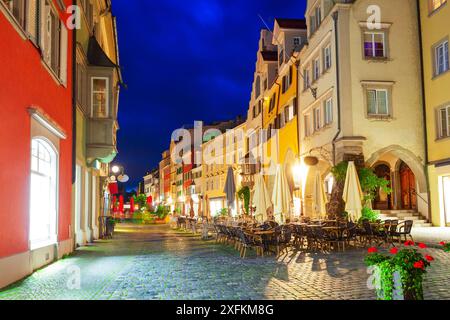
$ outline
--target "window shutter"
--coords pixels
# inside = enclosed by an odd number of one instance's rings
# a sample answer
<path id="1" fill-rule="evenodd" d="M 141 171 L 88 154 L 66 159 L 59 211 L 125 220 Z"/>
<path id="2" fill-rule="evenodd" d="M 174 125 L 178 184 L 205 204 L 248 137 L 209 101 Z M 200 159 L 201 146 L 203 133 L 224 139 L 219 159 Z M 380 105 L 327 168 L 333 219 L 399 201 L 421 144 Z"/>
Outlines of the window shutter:
<path id="1" fill-rule="evenodd" d="M 68 50 L 68 33 L 67 29 L 64 24 L 60 22 L 61 29 L 60 40 L 60 73 L 59 75 L 64 85 L 67 85 L 67 66 L 68 58 L 67 60 Z"/>
<path id="2" fill-rule="evenodd" d="M 294 117 L 298 115 L 298 109 L 297 98 L 294 98 L 293 103 L 293 115 Z"/>
<path id="3" fill-rule="evenodd" d="M 388 99 L 387 95 L 387 91 L 377 91 L 377 97 L 378 109 L 378 113 L 382 115 L 387 115 L 388 113 L 388 108 L 387 99 Z"/>
<path id="4" fill-rule="evenodd" d="M 38 18 L 39 8 L 38 10 L 39 1 L 37 0 L 31 0 L 27 2 L 27 6 L 26 11 L 27 9 L 26 20 L 26 30 L 28 33 L 31 41 L 37 45 L 38 45 Z"/>

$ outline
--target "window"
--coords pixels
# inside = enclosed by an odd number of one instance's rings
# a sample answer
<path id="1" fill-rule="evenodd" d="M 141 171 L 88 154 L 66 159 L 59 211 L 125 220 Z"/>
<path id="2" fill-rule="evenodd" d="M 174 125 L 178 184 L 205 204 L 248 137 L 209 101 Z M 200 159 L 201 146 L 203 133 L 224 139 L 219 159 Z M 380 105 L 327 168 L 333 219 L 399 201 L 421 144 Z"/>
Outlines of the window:
<path id="1" fill-rule="evenodd" d="M 449 55 L 448 44 L 448 40 L 440 44 L 435 47 L 435 74 L 436 76 L 441 74 L 449 70 Z"/>
<path id="2" fill-rule="evenodd" d="M 375 115 L 388 116 L 389 114 L 388 90 L 384 89 L 368 89 L 367 92 L 367 101 L 368 115 Z"/>
<path id="3" fill-rule="evenodd" d="M 311 35 L 317 30 L 320 25 L 322 21 L 321 12 L 321 8 L 320 6 L 316 6 L 318 7 L 314 8 L 314 14 L 310 16 L 310 35 Z"/>
<path id="4" fill-rule="evenodd" d="M 102 78 L 92 77 L 92 86 L 91 90 L 92 98 L 92 117 L 97 118 L 108 118 L 108 105 L 109 91 L 108 93 L 109 79 L 107 78 Z"/>
<path id="5" fill-rule="evenodd" d="M 325 46 L 323 54 L 324 56 L 324 70 L 327 70 L 331 68 L 331 63 L 332 65 L 331 58 L 331 47 L 330 45 L 326 47 Z"/>
<path id="6" fill-rule="evenodd" d="M 313 81 L 316 81 L 320 76 L 320 61 L 319 59 L 315 59 L 313 62 Z"/>
<path id="7" fill-rule="evenodd" d="M 365 58 L 386 58 L 386 52 L 385 33 L 381 32 L 364 32 L 364 52 Z"/>
<path id="8" fill-rule="evenodd" d="M 330 98 L 324 102 L 324 124 L 327 125 L 331 124 L 333 120 L 333 108 L 332 99 Z"/>
<path id="9" fill-rule="evenodd" d="M 1 0 L 6 6 L 20 26 L 24 29 L 26 28 L 26 14 L 27 4 L 25 0 Z"/>
<path id="10" fill-rule="evenodd" d="M 290 87 L 292 83 L 292 79 L 293 71 L 292 65 L 291 67 L 290 65 L 289 72 L 286 76 L 283 77 L 282 82 L 282 93 L 285 93 Z"/>
<path id="11" fill-rule="evenodd" d="M 31 145 L 31 173 L 30 196 L 30 220 L 29 237 L 31 250 L 57 242 L 57 220 L 58 178 L 57 174 L 58 170 L 58 157 L 56 152 L 52 145 L 45 140 L 40 138 L 33 138 Z"/>
<path id="12" fill-rule="evenodd" d="M 441 108 L 438 111 L 438 129 L 439 134 L 438 138 L 445 138 L 450 137 L 450 106 L 445 106 L 447 107 Z"/>
<path id="13" fill-rule="evenodd" d="M 260 96 L 261 86 L 260 82 L 260 78 L 258 75 L 255 82 L 255 99 L 256 99 Z"/>
<path id="14" fill-rule="evenodd" d="M 279 66 L 281 66 L 284 62 L 284 48 L 281 47 L 279 53 Z"/>
<path id="15" fill-rule="evenodd" d="M 294 51 L 299 51 L 300 47 L 301 47 L 302 41 L 301 37 L 294 37 L 293 39 Z"/>
<path id="16" fill-rule="evenodd" d="M 319 131 L 321 128 L 322 127 L 321 122 L 321 115 L 320 108 L 315 108 L 313 112 L 314 130 L 315 131 Z"/>
<path id="17" fill-rule="evenodd" d="M 293 105 L 289 105 L 284 109 L 285 115 L 284 114 L 285 122 L 287 123 L 294 119 L 294 107 Z"/>
<path id="18" fill-rule="evenodd" d="M 450 223 L 450 176 L 444 176 L 442 182 L 443 182 L 442 191 L 444 203 L 444 208 L 445 220 L 447 227 Z"/>
<path id="19" fill-rule="evenodd" d="M 309 71 L 308 69 L 304 69 L 303 74 L 304 80 L 303 78 L 304 82 L 304 90 L 307 90 L 310 86 L 310 80 Z"/>
<path id="20" fill-rule="evenodd" d="M 273 110 L 275 107 L 275 102 L 276 94 L 273 94 L 271 99 L 270 100 L 269 112 L 273 111 Z"/>
<path id="21" fill-rule="evenodd" d="M 304 117 L 305 132 L 305 136 L 308 137 L 311 135 L 311 129 L 310 116 L 309 114 L 305 114 Z"/>
<path id="22" fill-rule="evenodd" d="M 46 62 L 55 73 L 55 74 L 59 76 L 60 66 L 60 51 L 61 29 L 61 23 L 57 14 L 53 9 L 51 4 L 49 0 L 46 0 L 44 8 L 44 31 L 42 40 L 44 61 Z"/>
<path id="23" fill-rule="evenodd" d="M 429 0 L 429 8 L 430 12 L 437 10 L 445 4 L 447 3 L 447 0 Z"/>

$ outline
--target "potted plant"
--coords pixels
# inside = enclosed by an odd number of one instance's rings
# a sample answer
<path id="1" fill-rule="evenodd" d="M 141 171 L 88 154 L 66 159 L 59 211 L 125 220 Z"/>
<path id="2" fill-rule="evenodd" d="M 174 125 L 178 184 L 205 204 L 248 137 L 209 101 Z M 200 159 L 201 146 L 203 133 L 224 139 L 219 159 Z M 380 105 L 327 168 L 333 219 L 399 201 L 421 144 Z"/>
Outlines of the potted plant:
<path id="1" fill-rule="evenodd" d="M 445 252 L 450 252 L 450 243 L 442 242 L 440 244 Z"/>
<path id="2" fill-rule="evenodd" d="M 404 248 L 400 249 L 395 247 L 391 249 L 389 254 L 385 254 L 379 253 L 377 248 L 373 247 L 368 249 L 368 254 L 365 259 L 367 266 L 374 268 L 376 272 L 374 279 L 375 287 L 377 291 L 377 296 L 379 300 L 423 300 L 423 277 L 426 273 L 426 270 L 434 259 L 430 255 L 422 254 L 418 249 L 425 249 L 427 245 L 420 243 L 416 248 L 414 242 L 407 241 Z"/>

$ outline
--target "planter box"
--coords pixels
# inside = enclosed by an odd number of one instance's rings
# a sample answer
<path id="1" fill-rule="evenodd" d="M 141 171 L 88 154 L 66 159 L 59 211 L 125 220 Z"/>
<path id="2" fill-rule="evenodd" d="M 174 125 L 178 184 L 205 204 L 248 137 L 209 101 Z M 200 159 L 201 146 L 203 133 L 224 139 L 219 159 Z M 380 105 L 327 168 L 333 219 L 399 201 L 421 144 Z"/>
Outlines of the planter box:
<path id="1" fill-rule="evenodd" d="M 423 292 L 422 283 L 421 281 L 417 289 L 410 289 L 413 287 L 411 283 L 405 285 L 404 280 L 401 275 L 400 271 L 395 271 L 390 279 L 391 283 L 389 284 L 384 283 L 387 279 L 385 280 L 381 277 L 382 271 L 379 266 L 374 266 L 372 271 L 373 277 L 372 288 L 376 290 L 377 298 L 379 300 L 423 300 Z M 383 288 L 387 287 L 392 287 L 392 291 L 386 292 Z"/>

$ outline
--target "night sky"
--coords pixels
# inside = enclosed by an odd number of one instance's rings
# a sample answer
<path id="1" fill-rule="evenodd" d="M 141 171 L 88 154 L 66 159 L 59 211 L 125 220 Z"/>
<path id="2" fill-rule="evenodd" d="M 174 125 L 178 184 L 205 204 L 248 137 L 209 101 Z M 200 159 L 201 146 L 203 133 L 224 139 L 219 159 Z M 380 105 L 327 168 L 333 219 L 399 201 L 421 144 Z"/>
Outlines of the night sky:
<path id="1" fill-rule="evenodd" d="M 260 30 L 264 25 L 258 15 L 262 16 L 268 25 L 273 29 L 274 18 L 303 18 L 306 0 L 288 0 L 283 2 L 272 0 L 159 0 L 113 0 L 113 13 L 117 17 L 120 59 L 123 75 L 127 88 L 121 91 L 119 106 L 118 156 L 114 162 L 123 165 L 130 178 L 129 187 L 135 187 L 147 171 L 157 166 L 161 157 L 161 152 L 168 148 L 172 131 L 184 124 L 193 124 L 194 120 L 210 121 L 231 119 L 246 114 L 250 97 Z"/>

